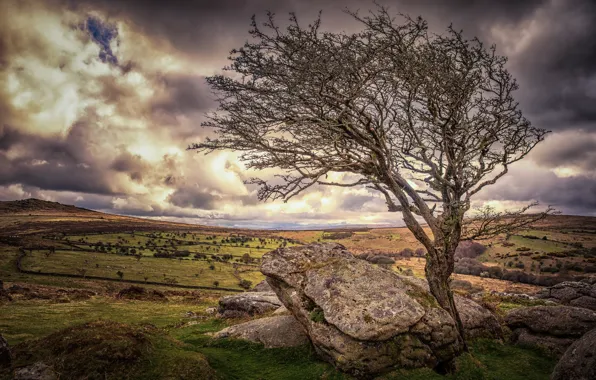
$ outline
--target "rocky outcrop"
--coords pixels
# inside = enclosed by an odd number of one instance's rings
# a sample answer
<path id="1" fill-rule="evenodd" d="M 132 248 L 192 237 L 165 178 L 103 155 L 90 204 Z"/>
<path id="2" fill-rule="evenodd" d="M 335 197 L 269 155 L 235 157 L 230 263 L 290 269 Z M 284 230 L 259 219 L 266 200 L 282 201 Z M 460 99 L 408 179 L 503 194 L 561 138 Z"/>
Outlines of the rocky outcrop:
<path id="1" fill-rule="evenodd" d="M 222 297 L 219 301 L 219 312 L 222 317 L 227 318 L 234 318 L 243 317 L 249 315 L 257 315 L 278 309 L 282 304 L 274 292 L 248 292 L 244 293 Z"/>
<path id="2" fill-rule="evenodd" d="M 326 243 L 278 249 L 263 255 L 261 270 L 279 298 L 303 327 L 319 355 L 340 369 L 358 376 L 367 376 L 394 368 L 435 367 L 451 362 L 461 351 L 454 322 L 446 311 L 440 308 L 429 292 L 408 278 L 399 276 L 393 272 L 354 258 L 341 244 Z"/>
<path id="3" fill-rule="evenodd" d="M 501 339 L 503 336 L 501 325 L 495 315 L 487 309 L 471 299 L 455 294 L 454 300 L 462 322 L 466 339 L 484 338 Z M 428 284 L 426 280 L 420 278 L 408 277 L 407 279 L 413 282 L 427 291 L 430 292 Z"/>
<path id="4" fill-rule="evenodd" d="M 568 306 L 536 306 L 531 307 L 515 309 L 506 316 L 505 322 L 512 331 L 512 342 L 522 345 L 542 348 L 559 357 L 563 355 L 566 349 L 575 341 L 587 332 L 596 327 L 596 312 L 586 309 Z"/>
<path id="5" fill-rule="evenodd" d="M 264 280 L 255 285 L 255 287 L 248 291 L 253 292 L 272 292 L 273 290 L 267 282 L 268 281 Z"/>
<path id="6" fill-rule="evenodd" d="M 589 282 L 562 282 L 541 291 L 537 296 L 540 298 L 556 302 L 560 304 L 584 308 L 596 311 L 596 284 L 592 284 Z"/>
<path id="7" fill-rule="evenodd" d="M 6 341 L 2 335 L 0 335 L 0 368 L 7 368 L 11 366 L 11 353 L 10 348 L 7 341 Z"/>
<path id="8" fill-rule="evenodd" d="M 503 335 L 501 326 L 494 314 L 484 307 L 470 299 L 455 294 L 454 300 L 462 322 L 466 339 L 486 338 L 497 339 L 501 339 Z"/>
<path id="9" fill-rule="evenodd" d="M 571 345 L 567 350 L 556 366 L 551 376 L 551 380 L 591 380 L 596 379 L 596 329 L 593 329 Z"/>
<path id="10" fill-rule="evenodd" d="M 58 378 L 56 374 L 52 368 L 42 362 L 38 362 L 34 364 L 26 367 L 20 368 L 15 370 L 14 376 L 14 380 L 57 380 Z"/>
<path id="11" fill-rule="evenodd" d="M 135 285 L 122 289 L 115 297 L 119 299 L 136 300 L 159 302 L 160 301 L 168 301 L 167 297 L 161 291 L 153 289 L 148 289 Z"/>
<path id="12" fill-rule="evenodd" d="M 234 338 L 248 340 L 257 343 L 262 343 L 266 348 L 283 347 L 293 347 L 303 345 L 309 342 L 308 338 L 304 332 L 302 327 L 292 315 L 283 315 L 258 319 L 232 326 L 224 329 L 213 335 L 214 338 Z"/>

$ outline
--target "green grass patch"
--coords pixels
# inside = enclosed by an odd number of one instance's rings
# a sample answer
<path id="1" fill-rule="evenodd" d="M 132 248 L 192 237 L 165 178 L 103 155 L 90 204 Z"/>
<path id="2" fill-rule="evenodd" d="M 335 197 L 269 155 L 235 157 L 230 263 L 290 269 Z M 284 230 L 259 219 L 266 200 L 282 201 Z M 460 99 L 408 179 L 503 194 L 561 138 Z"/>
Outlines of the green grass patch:
<path id="1" fill-rule="evenodd" d="M 35 272 L 70 274 L 101 277 L 119 279 L 118 272 L 122 273 L 122 279 L 140 281 L 162 282 L 166 284 L 174 284 L 200 286 L 213 286 L 216 281 L 219 287 L 242 289 L 239 285 L 239 279 L 234 276 L 235 269 L 232 264 L 216 262 L 212 263 L 202 260 L 182 260 L 163 258 L 146 257 L 139 260 L 135 257 L 122 255 L 59 250 L 47 257 L 43 251 L 34 251 L 26 255 L 22 261 L 23 269 Z M 253 270 L 244 270 L 238 275 L 251 281 L 255 284 L 263 279 L 263 275 L 259 271 L 257 266 Z"/>

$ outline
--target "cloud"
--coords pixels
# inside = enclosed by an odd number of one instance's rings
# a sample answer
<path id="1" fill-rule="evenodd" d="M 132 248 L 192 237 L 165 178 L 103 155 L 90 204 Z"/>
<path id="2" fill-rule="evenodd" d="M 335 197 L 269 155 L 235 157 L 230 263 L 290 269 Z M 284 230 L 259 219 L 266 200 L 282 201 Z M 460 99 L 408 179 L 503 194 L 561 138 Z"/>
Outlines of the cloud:
<path id="1" fill-rule="evenodd" d="M 200 141 L 212 132 L 200 127 L 205 112 L 217 107 L 204 77 L 221 72 L 230 49 L 239 47 L 250 37 L 247 33 L 252 13 L 262 22 L 266 9 L 276 12 L 279 23 L 287 23 L 287 12 L 296 11 L 301 21 L 308 23 L 323 9 L 323 30 L 353 30 L 359 25 L 342 11 L 345 6 L 365 12 L 376 6 L 371 2 L 329 0 L 187 1 L 159 2 L 129 1 L 7 0 L 0 3 L 0 200 L 34 197 L 105 211 L 172 220 L 198 221 L 206 224 L 249 227 L 362 224 L 400 224 L 399 214 L 388 213 L 382 197 L 363 188 L 316 187 L 286 203 L 259 203 L 255 188 L 243 182 L 254 175 L 273 179 L 276 171 L 256 172 L 246 170 L 235 152 L 223 152 L 205 156 L 184 150 L 188 144 Z M 596 142 L 594 103 L 596 92 L 596 51 L 594 39 L 596 10 L 589 0 L 579 0 L 572 5 L 559 0 L 495 1 L 380 0 L 393 10 L 427 18 L 433 31 L 443 32 L 450 23 L 470 36 L 477 35 L 486 43 L 497 43 L 499 51 L 510 56 L 509 66 L 520 83 L 519 98 L 523 109 L 535 125 L 556 130 L 523 164 L 497 184 L 478 196 L 477 202 L 494 201 L 515 205 L 535 199 L 577 213 L 590 214 L 596 212 L 594 177 Z"/>

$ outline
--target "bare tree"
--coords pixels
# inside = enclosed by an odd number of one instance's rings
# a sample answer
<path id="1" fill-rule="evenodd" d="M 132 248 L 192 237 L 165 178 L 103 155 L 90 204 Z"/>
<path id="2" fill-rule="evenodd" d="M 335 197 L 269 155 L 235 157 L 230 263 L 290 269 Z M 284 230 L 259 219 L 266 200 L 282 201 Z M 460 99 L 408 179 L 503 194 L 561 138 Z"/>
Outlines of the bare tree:
<path id="1" fill-rule="evenodd" d="M 449 278 L 454 269 L 454 251 L 462 238 L 480 238 L 521 225 L 542 216 L 526 216 L 523 209 L 510 215 L 487 210 L 471 223 L 466 224 L 464 217 L 471 207 L 471 197 L 506 174 L 510 165 L 524 158 L 548 131 L 533 127 L 522 115 L 513 97 L 518 84 L 505 67 L 506 58 L 496 54 L 494 46 L 487 48 L 477 39 L 466 40 L 461 32 L 449 27 L 445 35 L 430 34 L 425 20 L 400 16 L 401 24 L 383 7 L 365 17 L 347 11 L 364 26 L 359 33 L 330 33 L 320 31 L 320 17 L 308 26 L 302 26 L 292 13 L 288 27 L 280 28 L 271 13 L 261 27 L 253 18 L 251 34 L 254 40 L 231 52 L 231 65 L 225 68 L 232 75 L 214 75 L 206 80 L 218 96 L 219 108 L 203 125 L 214 130 L 217 137 L 188 147 L 205 153 L 226 149 L 242 152 L 240 158 L 251 169 L 281 168 L 282 173 L 271 179 L 252 179 L 247 183 L 259 185 L 259 198 L 288 200 L 316 184 L 335 186 L 366 186 L 381 193 L 390 211 L 401 212 L 406 225 L 427 250 L 426 273 L 432 294 L 457 323 L 463 343 L 463 329 L 449 286 Z M 501 227 L 491 227 L 496 222 Z"/>

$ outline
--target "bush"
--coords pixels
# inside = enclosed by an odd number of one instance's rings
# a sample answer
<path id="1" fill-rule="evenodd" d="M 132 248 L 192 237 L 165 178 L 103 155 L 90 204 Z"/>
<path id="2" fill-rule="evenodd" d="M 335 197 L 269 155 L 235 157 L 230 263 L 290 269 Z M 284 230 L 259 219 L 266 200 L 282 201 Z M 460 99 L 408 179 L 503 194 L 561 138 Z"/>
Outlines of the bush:
<path id="1" fill-rule="evenodd" d="M 248 280 L 244 279 L 243 279 L 237 284 L 244 289 L 250 289 L 252 286 L 252 282 Z"/>
<path id="2" fill-rule="evenodd" d="M 475 258 L 479 256 L 486 251 L 487 248 L 483 245 L 479 243 L 472 241 L 463 241 L 459 243 L 459 244 L 455 252 L 455 258 Z"/>

